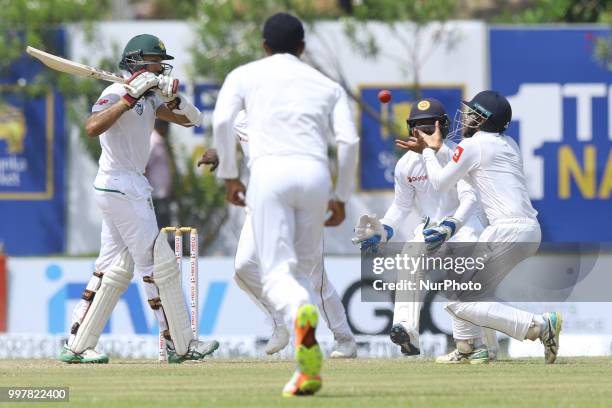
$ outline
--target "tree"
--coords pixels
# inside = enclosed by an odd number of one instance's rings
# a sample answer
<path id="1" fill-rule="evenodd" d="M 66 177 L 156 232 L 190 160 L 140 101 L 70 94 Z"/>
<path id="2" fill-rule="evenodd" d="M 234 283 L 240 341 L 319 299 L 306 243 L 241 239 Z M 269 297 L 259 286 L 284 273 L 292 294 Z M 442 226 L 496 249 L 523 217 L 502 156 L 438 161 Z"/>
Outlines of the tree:
<path id="1" fill-rule="evenodd" d="M 238 66 L 261 57 L 261 29 L 266 18 L 277 12 L 283 11 L 297 15 L 309 27 L 309 35 L 315 36 L 326 50 L 325 56 L 311 54 L 307 48 L 303 58 L 321 72 L 340 83 L 354 101 L 358 103 L 361 109 L 384 125 L 394 136 L 399 136 L 401 130 L 399 126 L 385 118 L 374 108 L 363 101 L 349 86 L 340 63 L 334 53 L 333 48 L 322 34 L 318 32 L 316 22 L 341 18 L 345 27 L 345 33 L 355 48 L 368 58 L 387 58 L 407 69 L 407 75 L 415 86 L 417 97 L 419 92 L 419 69 L 433 50 L 429 49 L 423 52 L 420 48 L 423 40 L 421 35 L 423 27 L 432 20 L 444 21 L 452 16 L 455 2 L 451 0 L 365 0 L 351 7 L 352 15 L 345 15 L 346 8 L 335 4 L 321 7 L 321 2 L 310 0 L 201 0 L 198 5 L 194 23 L 197 35 L 196 45 L 193 49 L 195 74 L 211 79 L 220 83 L 231 70 Z M 390 56 L 381 52 L 381 48 L 367 24 L 369 20 L 377 20 L 383 23 L 399 38 L 411 38 L 411 34 L 418 40 L 404 41 L 406 51 L 404 55 Z M 441 23 L 441 28 L 434 33 L 433 40 L 436 44 L 445 44 L 450 47 L 456 36 Z"/>
<path id="2" fill-rule="evenodd" d="M 58 48 L 57 33 L 63 24 L 72 23 L 81 25 L 89 37 L 93 36 L 96 21 L 108 14 L 110 7 L 110 1 L 80 0 L 41 0 L 37 1 L 17 0 L 0 0 L 0 52 L 4 57 L 0 62 L 0 77 L 11 77 L 10 66 L 24 54 L 26 44 L 57 54 L 62 54 Z M 45 93 L 52 88 L 58 89 L 71 103 L 67 104 L 67 115 L 71 124 L 82 121 L 86 101 L 94 101 L 104 87 L 103 83 L 65 75 L 50 70 L 46 70 L 28 83 L 20 82 L 22 89 L 21 95 L 25 98 L 38 96 Z M 93 155 L 99 155 L 100 146 L 84 138 L 86 149 Z M 109 61 L 100 61 L 97 65 L 104 67 Z"/>
<path id="3" fill-rule="evenodd" d="M 63 24 L 79 24 L 85 32 L 89 40 L 93 40 L 97 21 L 110 16 L 111 0 L 0 0 L 0 51 L 4 58 L 0 60 L 0 78 L 15 78 L 16 73 L 11 71 L 11 66 L 24 55 L 26 44 L 65 57 L 57 46 L 56 34 Z M 201 244 L 205 245 L 214 238 L 227 214 L 224 204 L 221 190 L 216 186 L 214 178 L 209 172 L 199 172 L 193 166 L 194 158 L 182 151 L 171 154 L 172 167 L 176 169 L 174 173 L 173 195 L 177 204 L 179 221 L 185 225 L 197 227 L 200 231 Z M 29 82 L 18 81 L 22 88 L 21 97 L 28 98 L 40 96 L 54 87 L 65 97 L 68 122 L 79 128 L 81 140 L 92 160 L 97 161 L 100 155 L 101 149 L 98 138 L 89 138 L 85 133 L 83 122 L 91 107 L 108 83 L 56 72 L 47 68 Z M 96 61 L 80 61 L 87 64 L 111 71 L 115 71 L 122 51 L 117 44 L 110 55 Z"/>
<path id="4" fill-rule="evenodd" d="M 412 84 L 415 99 L 421 98 L 420 83 L 420 74 L 423 66 L 438 46 L 444 46 L 450 50 L 458 40 L 457 34 L 445 22 L 455 14 L 456 0 L 414 0 L 406 1 L 382 0 L 365 0 L 353 8 L 352 16 L 343 19 L 345 33 L 350 40 L 354 48 L 367 58 L 373 58 L 386 60 L 390 63 L 397 64 Z M 396 38 L 403 47 L 404 53 L 397 55 L 392 55 L 384 53 L 378 39 L 370 28 L 370 22 L 384 23 L 392 38 Z M 401 134 L 403 123 L 397 121 L 390 123 L 384 118 L 379 118 L 387 127 L 391 133 L 397 136 Z M 430 48 L 422 49 L 425 38 L 424 28 L 431 22 L 439 22 L 429 34 Z M 365 111 L 377 118 L 377 113 L 372 113 L 366 107 Z"/>

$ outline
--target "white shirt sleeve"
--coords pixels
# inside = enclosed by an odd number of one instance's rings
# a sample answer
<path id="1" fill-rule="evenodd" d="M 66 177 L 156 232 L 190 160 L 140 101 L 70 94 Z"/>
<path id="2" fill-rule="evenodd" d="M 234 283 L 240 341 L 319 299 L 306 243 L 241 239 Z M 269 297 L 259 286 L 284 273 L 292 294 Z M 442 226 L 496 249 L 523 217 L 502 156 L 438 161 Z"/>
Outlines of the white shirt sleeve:
<path id="1" fill-rule="evenodd" d="M 405 182 L 400 167 L 404 161 L 400 160 L 396 166 L 395 173 L 395 194 L 394 201 L 387 211 L 385 215 L 381 220 L 382 224 L 388 225 L 395 230 L 399 227 L 404 220 L 408 217 L 413 208 L 415 191 L 414 187 L 410 184 Z"/>
<path id="2" fill-rule="evenodd" d="M 219 92 L 215 107 L 213 114 L 213 131 L 214 147 L 216 148 L 219 159 L 219 166 L 217 170 L 217 177 L 224 179 L 232 179 L 238 177 L 237 155 L 236 142 L 234 123 L 236 117 L 239 112 L 244 109 L 244 96 L 240 82 L 239 73 L 235 69 L 226 78 Z"/>
<path id="3" fill-rule="evenodd" d="M 454 153 L 451 159 L 443 169 L 439 162 L 434 151 L 429 148 L 424 149 L 423 156 L 425 162 L 429 180 L 436 191 L 446 191 L 455 185 L 473 169 L 479 165 L 481 156 L 480 145 L 474 139 L 464 139 L 455 149 Z"/>
<path id="4" fill-rule="evenodd" d="M 124 88 L 119 84 L 113 84 L 104 89 L 104 90 L 96 102 L 92 107 L 91 112 L 93 113 L 100 112 L 108 108 L 116 103 L 126 92 Z"/>
<path id="5" fill-rule="evenodd" d="M 331 125 L 334 136 L 338 146 L 338 175 L 336 185 L 335 194 L 338 199 L 343 202 L 347 201 L 352 191 L 357 167 L 358 155 L 358 146 L 359 138 L 357 134 L 350 109 L 346 92 L 338 85 L 336 93 L 337 99 L 331 117 Z"/>
<path id="6" fill-rule="evenodd" d="M 454 214 L 453 217 L 459 220 L 463 224 L 473 215 L 475 210 L 477 207 L 478 199 L 477 194 L 474 188 L 467 182 L 463 178 L 457 182 L 457 190 L 459 202 L 459 205 Z"/>

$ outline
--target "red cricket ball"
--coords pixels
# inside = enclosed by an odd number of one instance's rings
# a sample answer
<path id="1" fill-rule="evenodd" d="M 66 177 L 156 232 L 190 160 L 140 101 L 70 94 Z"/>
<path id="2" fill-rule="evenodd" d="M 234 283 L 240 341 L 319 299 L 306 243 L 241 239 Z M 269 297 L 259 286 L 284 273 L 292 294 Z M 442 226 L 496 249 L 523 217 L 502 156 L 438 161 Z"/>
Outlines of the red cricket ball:
<path id="1" fill-rule="evenodd" d="M 392 97 L 392 95 L 390 91 L 388 90 L 381 90 L 378 94 L 378 98 L 381 103 L 387 103 L 391 101 Z"/>

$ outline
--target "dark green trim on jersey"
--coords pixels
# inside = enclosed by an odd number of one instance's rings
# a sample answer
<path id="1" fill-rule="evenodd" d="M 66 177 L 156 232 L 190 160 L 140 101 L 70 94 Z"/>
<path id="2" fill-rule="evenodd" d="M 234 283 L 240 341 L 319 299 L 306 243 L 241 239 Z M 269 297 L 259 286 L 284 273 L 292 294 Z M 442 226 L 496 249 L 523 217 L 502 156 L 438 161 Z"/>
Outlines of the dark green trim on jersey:
<path id="1" fill-rule="evenodd" d="M 106 192 L 118 193 L 124 195 L 126 194 L 118 190 L 108 189 L 103 188 L 99 188 L 95 186 L 94 185 L 94 189 L 99 191 Z"/>

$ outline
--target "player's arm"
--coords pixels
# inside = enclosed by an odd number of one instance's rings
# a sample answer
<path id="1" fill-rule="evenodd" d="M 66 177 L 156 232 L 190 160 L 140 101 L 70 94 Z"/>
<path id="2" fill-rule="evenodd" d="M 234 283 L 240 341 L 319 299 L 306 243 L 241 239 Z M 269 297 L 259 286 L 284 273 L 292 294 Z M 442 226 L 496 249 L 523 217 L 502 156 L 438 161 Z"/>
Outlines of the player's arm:
<path id="1" fill-rule="evenodd" d="M 457 182 L 457 192 L 459 201 L 459 205 L 454 214 L 451 216 L 443 218 L 438 225 L 423 230 L 423 236 L 429 250 L 435 250 L 457 233 L 466 222 L 474 213 L 478 205 L 478 197 L 474 188 L 467 182 L 463 178 Z"/>
<path id="2" fill-rule="evenodd" d="M 150 72 L 142 71 L 138 71 L 131 76 L 121 88 L 116 85 L 107 88 L 108 92 L 103 94 L 92 108 L 92 113 L 86 121 L 85 125 L 87 134 L 91 137 L 96 137 L 108 130 L 121 116 L 124 113 L 135 106 L 138 101 L 147 91 L 156 86 L 159 82 L 159 78 Z"/>
<path id="3" fill-rule="evenodd" d="M 423 157 L 425 162 L 429 180 L 436 191 L 446 191 L 457 185 L 459 181 L 467 175 L 480 161 L 480 147 L 478 143 L 472 139 L 464 139 L 455 149 L 452 159 L 443 167 L 440 164 L 433 149 L 428 147 L 423 150 Z"/>
<path id="4" fill-rule="evenodd" d="M 455 149 L 452 159 L 443 168 L 439 163 L 436 156 L 436 152 L 440 149 L 443 143 L 443 138 L 439 122 L 436 121 L 436 130 L 432 135 L 428 135 L 417 129 L 409 140 L 396 140 L 396 146 L 422 154 L 425 162 L 429 180 L 436 191 L 446 191 L 452 187 L 456 186 L 460 179 L 464 178 L 469 172 L 479 164 L 481 156 L 480 145 L 473 139 L 464 139 Z"/>
<path id="5" fill-rule="evenodd" d="M 395 180 L 394 187 L 395 193 L 393 202 L 381 220 L 382 225 L 387 225 L 391 228 L 393 233 L 409 215 L 412 210 L 413 210 L 415 190 L 411 184 L 406 181 L 406 174 L 400 167 L 404 165 L 402 159 L 396 166 L 394 176 Z"/>
<path id="6" fill-rule="evenodd" d="M 234 126 L 234 122 L 239 112 L 244 109 L 244 104 L 243 93 L 240 85 L 239 72 L 233 71 L 226 78 L 219 92 L 213 115 L 213 132 L 214 146 L 216 149 L 219 160 L 219 166 L 217 170 L 217 177 L 225 180 L 226 188 L 226 198 L 230 203 L 240 206 L 245 206 L 244 195 L 247 189 L 238 178 L 239 174 L 237 162 L 237 150 Z"/>
<path id="7" fill-rule="evenodd" d="M 103 110 L 95 111 L 86 119 L 85 126 L 86 131 L 89 137 L 96 137 L 108 130 L 123 114 L 131 108 L 122 101 L 118 95 L 113 95 L 116 97 L 116 102 L 104 109 Z M 104 104 L 109 104 L 109 97 L 114 96 L 112 95 L 107 95 L 100 98 L 94 107 L 94 108 L 101 103 Z"/>
<path id="8" fill-rule="evenodd" d="M 171 110 L 168 104 L 161 104 L 156 111 L 156 116 L 160 119 L 187 127 L 200 126 L 201 122 L 201 114 L 199 110 L 182 96 L 180 96 L 177 104 L 177 108 Z M 180 108 L 182 102 L 184 108 Z"/>
<path id="9" fill-rule="evenodd" d="M 465 180 L 461 179 L 457 184 L 457 190 L 459 202 L 459 205 L 453 216 L 457 220 L 463 225 L 475 212 L 478 206 L 478 198 L 476 190 Z"/>
<path id="10" fill-rule="evenodd" d="M 413 186 L 405 181 L 405 174 L 401 171 L 404 163 L 401 159 L 396 166 L 395 171 L 395 193 L 394 200 L 382 219 L 379 221 L 375 216 L 365 215 L 361 217 L 358 224 L 355 228 L 355 235 L 353 242 L 363 248 L 376 247 L 381 243 L 387 242 L 393 237 L 394 232 L 409 215 L 413 208 L 414 196 L 415 192 Z"/>
<path id="11" fill-rule="evenodd" d="M 345 212 L 344 203 L 348 200 L 353 189 L 353 184 L 357 167 L 359 138 L 357 134 L 351 113 L 346 93 L 339 85 L 337 89 L 337 99 L 331 115 L 331 127 L 333 131 L 337 145 L 338 172 L 334 194 L 334 198 L 329 202 L 329 208 L 332 214 L 325 222 L 325 226 L 336 226 L 343 222 L 345 218 Z"/>
<path id="12" fill-rule="evenodd" d="M 201 112 L 183 95 L 178 92 L 179 84 L 179 80 L 169 75 L 159 75 L 157 87 L 155 90 L 154 101 L 156 108 L 156 116 L 160 119 L 181 125 L 185 127 L 200 126 L 202 121 Z"/>

